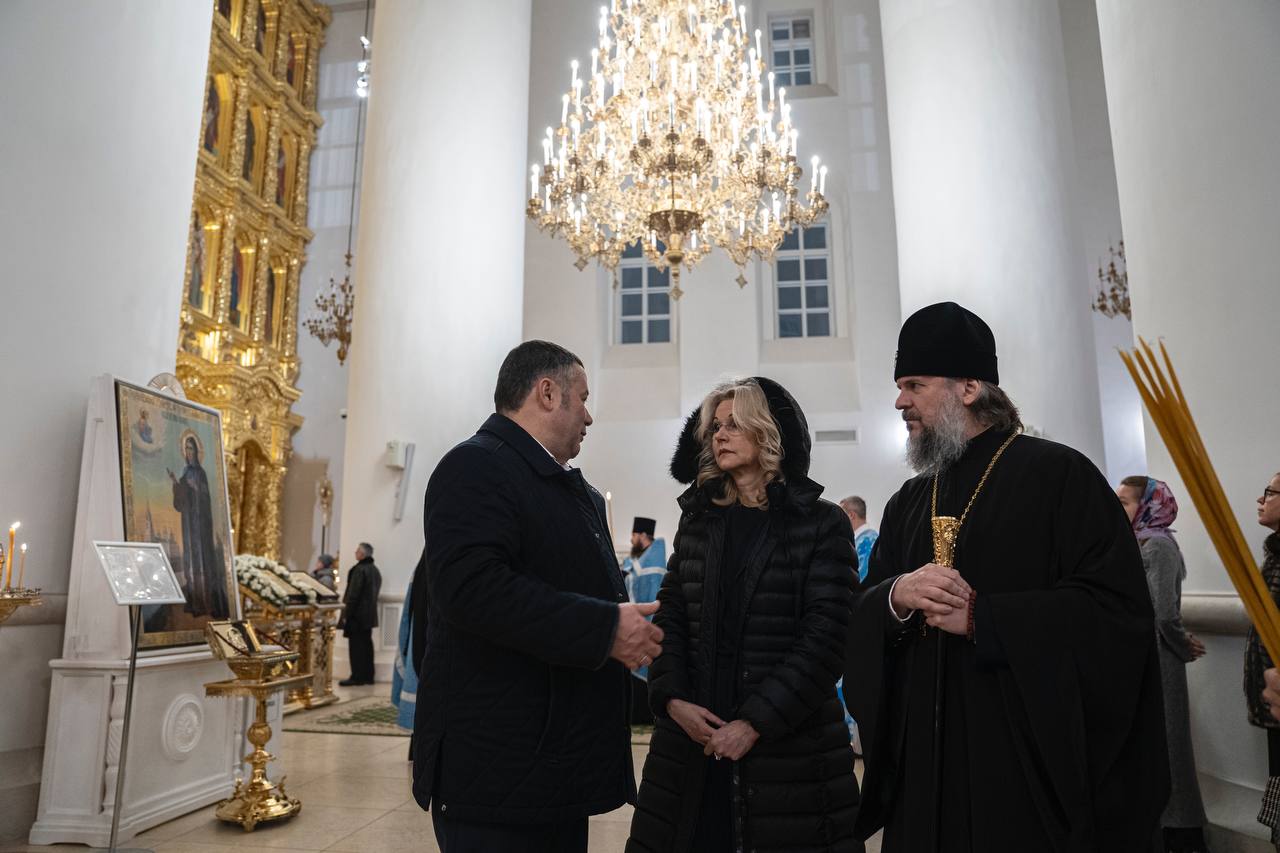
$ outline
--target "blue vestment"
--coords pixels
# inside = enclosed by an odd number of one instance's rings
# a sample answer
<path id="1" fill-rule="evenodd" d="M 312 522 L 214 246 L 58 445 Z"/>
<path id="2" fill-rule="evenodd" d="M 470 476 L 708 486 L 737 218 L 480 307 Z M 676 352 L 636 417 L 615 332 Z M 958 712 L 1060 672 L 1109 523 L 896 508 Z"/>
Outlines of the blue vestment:
<path id="1" fill-rule="evenodd" d="M 418 686 L 418 677 L 412 655 L 412 581 L 405 595 L 399 629 L 398 652 L 394 667 L 391 694 L 391 701 L 398 709 L 398 726 L 413 730 Z"/>
<path id="2" fill-rule="evenodd" d="M 627 557 L 623 562 L 624 581 L 630 601 L 634 603 L 649 603 L 657 600 L 657 596 L 666 568 L 666 548 L 664 539 L 656 538 L 648 548 L 638 557 Z M 635 676 L 647 681 L 647 666 L 632 671 Z"/>

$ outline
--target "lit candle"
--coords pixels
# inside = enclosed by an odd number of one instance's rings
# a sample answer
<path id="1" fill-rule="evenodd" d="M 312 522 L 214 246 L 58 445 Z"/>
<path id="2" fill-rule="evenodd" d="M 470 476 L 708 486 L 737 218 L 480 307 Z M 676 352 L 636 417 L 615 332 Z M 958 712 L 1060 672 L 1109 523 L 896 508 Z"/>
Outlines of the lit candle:
<path id="1" fill-rule="evenodd" d="M 538 183 L 539 171 L 538 167 L 535 165 L 531 167 L 531 191 L 530 198 L 537 199 L 539 195 L 538 188 Z"/>
<path id="2" fill-rule="evenodd" d="M 579 65 L 578 60 L 574 59 L 571 62 L 571 86 L 575 86 L 578 82 L 578 71 Z"/>
<path id="3" fill-rule="evenodd" d="M 596 76 L 598 72 L 598 63 L 600 51 L 596 48 L 592 48 L 591 52 L 592 68 L 591 73 L 592 77 Z M 603 16 L 602 18 L 602 30 L 604 25 Z"/>
<path id="4" fill-rule="evenodd" d="M 568 108 L 570 100 L 570 97 L 567 93 L 562 96 L 562 115 L 561 124 L 563 125 L 567 122 L 568 112 Z"/>
<path id="5" fill-rule="evenodd" d="M 820 168 L 820 174 L 819 193 L 825 195 L 825 183 L 828 169 L 825 165 Z"/>
<path id="6" fill-rule="evenodd" d="M 740 30 L 743 38 L 744 38 L 747 30 L 746 21 L 746 5 L 739 5 L 740 25 Z"/>
<path id="7" fill-rule="evenodd" d="M 600 9 L 599 28 L 599 34 L 601 38 L 605 37 L 607 31 L 608 21 L 608 12 L 607 8 L 602 6 Z"/>
<path id="8" fill-rule="evenodd" d="M 758 27 L 754 32 L 756 54 L 758 57 L 763 55 L 761 49 L 761 39 L 762 35 L 761 31 Z"/>
<path id="9" fill-rule="evenodd" d="M 18 586 L 20 589 L 24 587 L 25 561 L 28 545 L 24 542 L 21 546 L 20 568 Z"/>
<path id="10" fill-rule="evenodd" d="M 775 72 L 770 71 L 768 75 L 769 95 L 769 101 L 771 105 L 775 102 L 776 97 L 775 88 Z"/>
<path id="11" fill-rule="evenodd" d="M 611 544 L 614 536 L 614 521 L 612 501 L 612 496 L 610 491 L 606 491 L 605 497 L 608 513 L 608 521 Z"/>
<path id="12" fill-rule="evenodd" d="M 6 553 L 5 568 L 5 587 L 9 588 L 11 584 L 12 574 L 12 565 L 14 553 L 16 533 L 20 525 L 20 521 L 16 521 L 9 527 L 9 535 L 8 548 Z"/>
<path id="13" fill-rule="evenodd" d="M 815 154 L 811 159 L 811 192 L 816 192 L 817 188 L 819 166 L 820 158 Z"/>

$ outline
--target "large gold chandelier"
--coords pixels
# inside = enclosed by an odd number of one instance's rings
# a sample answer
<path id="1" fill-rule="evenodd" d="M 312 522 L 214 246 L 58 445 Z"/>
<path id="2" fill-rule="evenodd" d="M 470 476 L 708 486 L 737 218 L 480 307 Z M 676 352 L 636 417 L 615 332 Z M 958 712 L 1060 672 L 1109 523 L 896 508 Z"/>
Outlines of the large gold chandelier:
<path id="1" fill-rule="evenodd" d="M 612 7 L 600 7 L 598 47 L 592 48 L 589 72 L 572 61 L 570 89 L 562 96 L 559 130 L 548 127 L 543 142 L 543 164 L 532 166 L 527 214 L 543 229 L 568 241 L 582 270 L 591 258 L 614 270 L 625 247 L 639 240 L 650 263 L 672 272 L 672 297 L 680 299 L 680 267 L 691 268 L 717 245 L 739 266 L 738 284 L 745 287 L 743 269 L 752 256 L 768 260 L 791 228 L 808 226 L 829 208 L 824 196 L 826 170 L 814 156 L 804 204 L 798 198 L 803 171 L 797 159 L 798 132 L 793 125 L 785 88 L 775 88 L 773 72 L 765 74 L 760 29 L 748 34 L 745 7 L 721 0 L 612 0 Z"/>

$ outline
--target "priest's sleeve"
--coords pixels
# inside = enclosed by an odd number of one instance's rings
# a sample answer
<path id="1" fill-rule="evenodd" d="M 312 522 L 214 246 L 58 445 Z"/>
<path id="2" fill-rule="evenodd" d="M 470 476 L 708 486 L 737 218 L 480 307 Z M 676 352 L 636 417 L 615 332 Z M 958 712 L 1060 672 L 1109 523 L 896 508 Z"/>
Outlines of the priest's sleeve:
<path id="1" fill-rule="evenodd" d="M 1049 787 L 1069 824 L 1072 848 L 1118 853 L 1146 849 L 1170 791 L 1153 613 L 1138 545 L 1125 516 L 1105 479 L 1087 459 L 1073 451 L 1043 477 L 1043 486 L 1056 496 L 1049 546 L 1059 580 L 1047 589 L 977 595 L 975 614 L 978 665 L 997 669 L 1013 731 Z M 1010 536 L 1009 571 L 1017 570 L 1017 536 Z"/>

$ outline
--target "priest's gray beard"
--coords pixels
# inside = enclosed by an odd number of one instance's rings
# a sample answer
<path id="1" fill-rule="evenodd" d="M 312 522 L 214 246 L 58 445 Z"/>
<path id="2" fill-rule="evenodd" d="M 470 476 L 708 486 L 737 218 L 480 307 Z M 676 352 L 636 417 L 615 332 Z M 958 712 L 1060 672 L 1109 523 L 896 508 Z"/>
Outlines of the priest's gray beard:
<path id="1" fill-rule="evenodd" d="M 959 394 L 947 394 L 937 414 L 937 423 L 932 426 L 920 425 L 919 429 L 909 434 L 906 453 L 907 461 L 911 468 L 919 474 L 928 475 L 940 474 L 961 458 L 967 447 L 968 412 Z M 903 414 L 904 420 L 917 420 L 919 415 L 913 410 L 906 410 Z"/>

